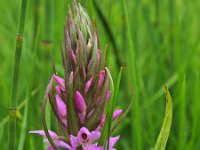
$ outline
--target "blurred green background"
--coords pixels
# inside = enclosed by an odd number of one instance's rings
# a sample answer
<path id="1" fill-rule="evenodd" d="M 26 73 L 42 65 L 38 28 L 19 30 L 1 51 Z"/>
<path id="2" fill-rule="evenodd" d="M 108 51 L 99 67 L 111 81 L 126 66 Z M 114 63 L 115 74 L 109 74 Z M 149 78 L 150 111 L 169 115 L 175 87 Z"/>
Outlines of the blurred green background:
<path id="1" fill-rule="evenodd" d="M 200 1 L 196 0 L 117 0 L 80 0 L 79 2 L 86 8 L 90 17 L 96 20 L 102 50 L 104 50 L 106 44 L 108 44 L 107 57 L 107 66 L 110 66 L 113 77 L 115 82 L 120 66 L 124 67 L 118 102 L 118 108 L 125 109 L 130 101 L 132 87 L 135 92 L 135 97 L 133 106 L 130 112 L 120 125 L 115 134 L 121 134 L 121 138 L 116 147 L 120 150 L 140 150 L 153 148 L 161 127 L 165 112 L 165 98 L 162 89 L 163 82 L 167 84 L 172 95 L 174 107 L 173 121 L 171 131 L 166 149 L 187 150 L 196 150 L 200 149 L 200 132 L 199 128 L 200 124 L 200 79 L 199 75 L 200 65 Z M 28 130 L 38 129 L 42 129 L 40 108 L 45 88 L 53 72 L 51 62 L 54 55 L 57 72 L 63 74 L 59 44 L 60 44 L 60 38 L 63 38 L 63 27 L 68 8 L 73 2 L 69 0 L 29 0 L 22 55 L 20 71 L 19 85 L 17 123 L 17 136 L 18 150 L 43 150 L 43 145 L 42 138 L 37 136 L 28 134 Z M 0 115 L 0 145 L 2 150 L 7 150 L 8 141 L 8 111 L 11 92 L 11 83 L 15 44 L 15 38 L 18 26 L 20 7 L 21 0 L 1 0 L 0 3 Z M 49 123 L 54 130 L 55 124 L 53 115 L 50 116 Z"/>

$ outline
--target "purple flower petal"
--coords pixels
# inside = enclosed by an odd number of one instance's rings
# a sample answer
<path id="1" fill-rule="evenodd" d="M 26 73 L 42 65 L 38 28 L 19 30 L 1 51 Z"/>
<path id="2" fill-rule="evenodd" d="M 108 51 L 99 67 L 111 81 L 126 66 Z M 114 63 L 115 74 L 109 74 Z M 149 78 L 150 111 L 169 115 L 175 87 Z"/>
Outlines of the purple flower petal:
<path id="1" fill-rule="evenodd" d="M 65 80 L 56 75 L 54 75 L 54 78 L 57 83 L 59 87 L 62 91 L 66 91 L 65 86 Z"/>
<path id="2" fill-rule="evenodd" d="M 90 134 L 90 132 L 87 128 L 83 127 L 79 130 L 77 137 L 76 137 L 72 135 L 70 135 L 70 140 L 72 147 L 72 148 L 76 149 L 75 148 L 81 145 L 83 149 L 84 150 L 103 150 L 102 147 L 98 147 L 97 144 L 94 144 L 94 141 L 100 138 L 100 132 L 98 131 L 92 131 Z"/>
<path id="3" fill-rule="evenodd" d="M 113 120 L 114 120 L 124 111 L 120 109 L 119 110 L 115 110 L 113 116 Z"/>
<path id="4" fill-rule="evenodd" d="M 78 139 L 79 138 L 72 135 L 70 135 L 70 142 L 73 148 L 75 148 L 81 145 Z"/>
<path id="5" fill-rule="evenodd" d="M 84 113 L 82 112 L 86 111 L 86 106 L 85 101 L 83 97 L 80 92 L 76 91 L 75 98 L 75 106 L 76 108 L 79 113 Z"/>
<path id="6" fill-rule="evenodd" d="M 59 86 L 57 86 L 59 85 L 55 86 L 55 89 L 58 95 L 61 95 L 61 92 Z"/>
<path id="7" fill-rule="evenodd" d="M 66 105 L 63 101 L 59 95 L 54 96 L 56 97 L 56 101 L 58 112 L 60 117 L 65 118 L 66 118 L 67 113 L 67 109 Z"/>
<path id="8" fill-rule="evenodd" d="M 93 81 L 94 77 L 92 76 L 87 82 L 85 88 L 85 93 L 87 93 Z"/>
<path id="9" fill-rule="evenodd" d="M 29 131 L 29 133 L 30 133 L 33 134 L 31 133 L 37 134 L 41 136 L 46 137 L 45 132 L 42 130 L 32 130 L 34 131 Z M 53 140 L 56 139 L 58 139 L 58 135 L 54 132 L 50 130 L 48 130 L 49 134 Z"/>
<path id="10" fill-rule="evenodd" d="M 90 133 L 88 129 L 84 127 L 83 127 L 79 130 L 78 135 L 78 139 L 82 146 L 86 144 L 87 146 L 87 143 L 91 143 L 90 138 L 89 140 Z"/>
<path id="11" fill-rule="evenodd" d="M 70 150 L 72 150 L 70 145 L 60 140 L 58 140 L 55 142 L 55 146 L 58 148 L 64 148 Z M 54 150 L 52 146 L 50 144 L 47 149 L 48 150 Z"/>
<path id="12" fill-rule="evenodd" d="M 100 138 L 101 133 L 98 131 L 92 131 L 90 135 L 89 136 L 90 141 L 94 141 Z"/>
<path id="13" fill-rule="evenodd" d="M 79 130 L 78 134 L 78 138 L 82 138 L 82 134 L 85 134 L 90 135 L 90 133 L 88 129 L 84 127 L 83 127 Z"/>
<path id="14" fill-rule="evenodd" d="M 110 137 L 109 142 L 109 150 L 116 150 L 113 148 L 117 141 L 119 140 L 120 136 L 115 136 L 117 137 Z"/>
<path id="15" fill-rule="evenodd" d="M 101 146 L 97 146 L 97 144 L 91 144 L 89 145 L 85 145 L 83 148 L 83 150 L 103 150 L 105 149 Z"/>

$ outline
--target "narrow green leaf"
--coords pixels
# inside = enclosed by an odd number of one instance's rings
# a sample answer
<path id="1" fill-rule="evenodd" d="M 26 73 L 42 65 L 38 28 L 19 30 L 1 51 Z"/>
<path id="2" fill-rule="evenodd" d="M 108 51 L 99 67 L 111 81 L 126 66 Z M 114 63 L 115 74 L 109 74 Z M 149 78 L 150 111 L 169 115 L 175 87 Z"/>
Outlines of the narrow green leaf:
<path id="1" fill-rule="evenodd" d="M 155 146 L 155 150 L 164 150 L 169 136 L 172 122 L 173 107 L 172 100 L 170 93 L 166 85 L 164 83 L 163 87 L 166 97 L 166 111 L 165 116 L 161 130 L 159 135 Z"/>

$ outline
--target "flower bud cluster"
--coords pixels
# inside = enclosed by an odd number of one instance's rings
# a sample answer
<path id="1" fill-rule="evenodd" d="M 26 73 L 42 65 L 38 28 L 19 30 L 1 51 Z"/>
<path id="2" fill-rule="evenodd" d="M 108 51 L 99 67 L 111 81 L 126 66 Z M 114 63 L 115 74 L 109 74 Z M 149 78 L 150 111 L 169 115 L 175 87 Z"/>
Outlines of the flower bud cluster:
<path id="1" fill-rule="evenodd" d="M 64 30 L 64 48 L 62 48 L 62 59 L 64 70 L 64 74 L 62 78 L 56 74 L 53 75 L 53 79 L 55 83 L 48 95 L 49 97 L 50 103 L 58 122 L 60 130 L 64 132 L 64 134 L 69 136 L 63 139 L 63 135 L 58 135 L 52 131 L 48 131 L 57 148 L 74 149 L 81 147 L 86 150 L 99 150 L 104 148 L 98 145 L 98 140 L 101 134 L 101 131 L 104 126 L 106 116 L 104 112 L 106 105 L 109 100 L 111 93 L 109 89 L 109 85 L 110 79 L 108 73 L 105 69 L 105 58 L 102 53 L 99 46 L 97 32 L 95 28 L 92 24 L 85 10 L 74 1 L 73 13 L 69 9 Z M 119 138 L 119 136 L 109 139 L 110 141 L 109 147 L 111 149 Z M 113 115 L 113 121 L 122 113 L 122 110 L 116 110 Z M 42 136 L 46 137 L 44 131 L 40 130 L 32 131 L 30 133 L 36 133 Z M 51 149 L 52 145 L 49 145 L 49 149 Z"/>

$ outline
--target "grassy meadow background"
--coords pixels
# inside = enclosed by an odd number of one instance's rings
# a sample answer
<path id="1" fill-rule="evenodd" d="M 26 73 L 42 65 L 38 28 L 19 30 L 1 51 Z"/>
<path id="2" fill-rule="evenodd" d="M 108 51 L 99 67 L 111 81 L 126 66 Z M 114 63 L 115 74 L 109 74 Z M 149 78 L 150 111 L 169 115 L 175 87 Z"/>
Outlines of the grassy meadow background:
<path id="1" fill-rule="evenodd" d="M 118 101 L 118 108 L 125 109 L 131 99 L 131 90 L 134 89 L 135 97 L 133 106 L 130 112 L 120 125 L 115 134 L 121 134 L 121 138 L 116 147 L 120 150 L 146 150 L 154 148 L 165 114 L 165 97 L 162 88 L 163 83 L 167 84 L 173 99 L 173 121 L 171 131 L 166 149 L 173 150 L 200 150 L 200 77 L 199 73 L 200 69 L 200 0 L 194 0 L 101 0 L 80 0 L 79 2 L 86 8 L 90 17 L 96 20 L 102 51 L 108 44 L 107 57 L 107 66 L 109 66 L 115 82 L 121 66 L 124 66 Z M 29 135 L 27 131 L 35 129 L 42 129 L 41 116 L 41 103 L 45 88 L 53 72 L 52 61 L 52 56 L 54 56 L 56 66 L 56 70 L 62 77 L 63 73 L 59 44 L 60 44 L 60 38 L 63 38 L 63 27 L 68 8 L 72 4 L 72 0 L 29 0 L 26 24 L 25 23 L 24 41 L 21 60 L 19 82 L 17 122 L 17 144 L 16 149 L 21 150 L 42 150 L 45 146 L 42 141 L 42 138 L 36 135 Z M 0 3 L 0 149 L 7 150 L 8 144 L 8 115 L 11 93 L 12 70 L 14 61 L 15 39 L 18 26 L 20 8 L 21 0 L 1 0 Z M 51 129 L 55 129 L 56 125 L 53 115 L 49 114 L 48 121 Z"/>

